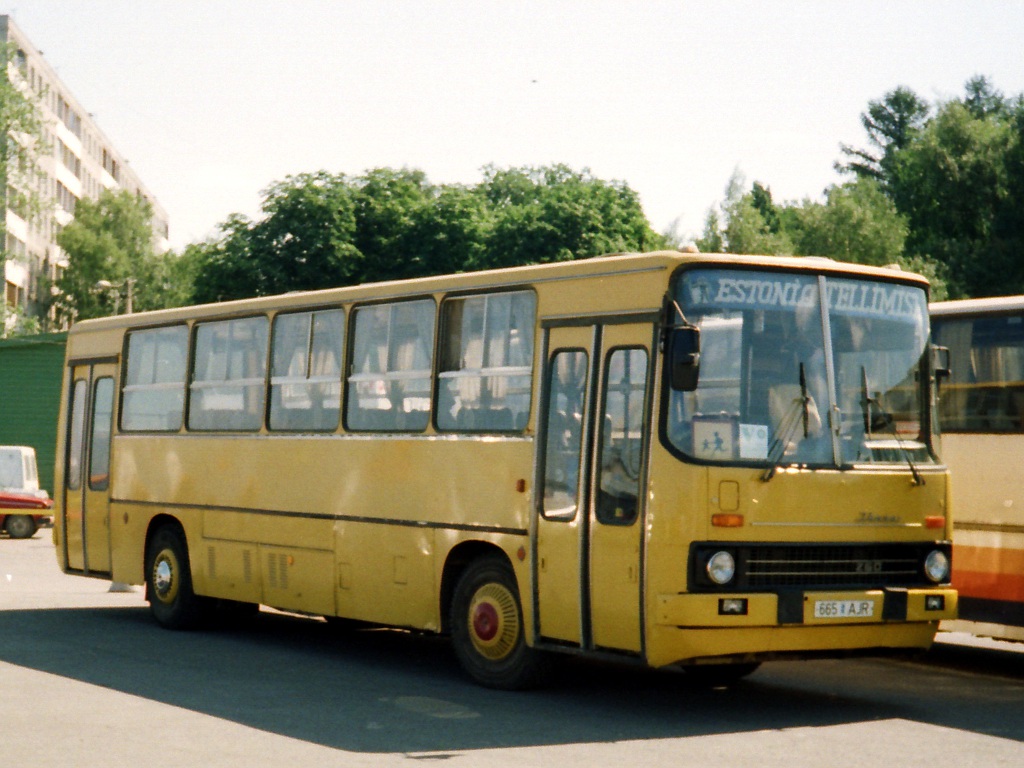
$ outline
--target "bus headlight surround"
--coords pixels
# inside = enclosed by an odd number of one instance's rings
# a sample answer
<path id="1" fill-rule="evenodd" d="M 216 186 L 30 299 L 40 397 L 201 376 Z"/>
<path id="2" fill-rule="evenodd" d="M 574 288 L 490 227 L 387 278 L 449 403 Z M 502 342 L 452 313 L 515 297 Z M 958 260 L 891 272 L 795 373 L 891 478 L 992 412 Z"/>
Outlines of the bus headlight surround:
<path id="1" fill-rule="evenodd" d="M 736 571 L 735 564 L 735 557 L 728 551 L 723 550 L 715 553 L 708 558 L 706 565 L 706 572 L 709 579 L 716 585 L 723 586 L 729 583 L 733 580 Z"/>
<path id="2" fill-rule="evenodd" d="M 933 582 L 937 584 L 947 582 L 950 576 L 950 563 L 948 555 L 943 550 L 933 550 L 925 557 L 924 566 L 925 575 Z"/>

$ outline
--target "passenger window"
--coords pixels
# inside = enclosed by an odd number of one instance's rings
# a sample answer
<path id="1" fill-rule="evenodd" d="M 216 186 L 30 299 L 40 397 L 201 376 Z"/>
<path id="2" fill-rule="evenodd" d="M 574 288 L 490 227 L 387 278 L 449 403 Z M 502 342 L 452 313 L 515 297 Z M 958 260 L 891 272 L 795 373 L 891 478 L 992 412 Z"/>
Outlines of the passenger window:
<path id="1" fill-rule="evenodd" d="M 85 422 L 88 388 L 86 380 L 79 379 L 74 382 L 70 420 L 68 453 L 65 483 L 68 489 L 77 490 L 81 488 L 81 482 L 83 465 Z"/>
<path id="2" fill-rule="evenodd" d="M 109 474 L 112 416 L 114 384 L 112 378 L 105 377 L 97 380 L 94 387 L 90 450 L 89 489 L 98 491 L 107 490 L 109 483 Z"/>
<path id="3" fill-rule="evenodd" d="M 478 432 L 522 431 L 526 427 L 529 416 L 532 379 L 534 324 L 536 299 L 532 292 L 524 291 L 450 299 L 443 305 L 443 326 L 442 357 L 439 379 L 437 425 L 439 429 Z"/>
<path id="4" fill-rule="evenodd" d="M 435 317 L 435 305 L 431 299 L 357 308 L 353 313 L 353 340 L 346 410 L 346 428 L 355 431 L 423 431 L 429 422 Z"/>
<path id="5" fill-rule="evenodd" d="M 268 321 L 264 316 L 200 324 L 196 327 L 194 364 L 190 392 L 188 423 L 190 430 L 258 431 L 262 425 L 265 399 Z"/>
<path id="6" fill-rule="evenodd" d="M 636 520 L 643 458 L 643 441 L 648 362 L 647 352 L 643 349 L 619 349 L 611 352 L 606 362 L 603 417 L 600 427 L 599 479 L 596 512 L 596 517 L 602 523 L 616 525 L 630 525 Z"/>
<path id="7" fill-rule="evenodd" d="M 543 509 L 545 517 L 566 520 L 575 518 L 578 501 L 584 413 L 588 372 L 588 354 L 581 350 L 561 350 L 554 355 L 550 369 L 544 467 L 544 488 Z"/>
<path id="8" fill-rule="evenodd" d="M 132 332 L 128 335 L 126 376 L 123 391 L 121 426 L 123 431 L 177 431 L 182 427 L 187 363 L 188 331 L 184 325 Z"/>
<path id="9" fill-rule="evenodd" d="M 272 338 L 271 397 L 269 427 L 274 430 L 334 431 L 339 423 L 341 395 L 341 364 L 344 333 L 344 313 L 341 309 L 278 315 L 274 320 Z"/>

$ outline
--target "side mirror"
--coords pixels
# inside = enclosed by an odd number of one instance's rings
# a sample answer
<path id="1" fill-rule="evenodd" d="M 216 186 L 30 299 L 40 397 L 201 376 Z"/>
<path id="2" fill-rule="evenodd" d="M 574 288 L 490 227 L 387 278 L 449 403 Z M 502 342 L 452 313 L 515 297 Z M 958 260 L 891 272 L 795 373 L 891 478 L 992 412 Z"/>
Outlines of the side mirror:
<path id="1" fill-rule="evenodd" d="M 682 391 L 693 391 L 697 388 L 699 375 L 700 353 L 700 330 L 694 326 L 684 326 L 671 329 L 668 339 L 668 356 L 667 363 L 669 367 L 670 385 L 673 390 Z"/>
<path id="2" fill-rule="evenodd" d="M 944 379 L 948 379 L 951 375 L 951 360 L 949 348 L 942 346 L 932 345 L 931 349 L 932 359 L 932 367 L 937 381 Z"/>

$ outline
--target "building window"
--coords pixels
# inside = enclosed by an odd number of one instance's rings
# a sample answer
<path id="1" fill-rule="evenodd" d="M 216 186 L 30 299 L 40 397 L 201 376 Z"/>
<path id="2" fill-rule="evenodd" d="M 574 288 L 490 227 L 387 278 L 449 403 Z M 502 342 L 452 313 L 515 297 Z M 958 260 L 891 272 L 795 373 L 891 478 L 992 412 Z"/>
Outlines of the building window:
<path id="1" fill-rule="evenodd" d="M 77 178 L 82 179 L 82 167 L 81 160 L 63 141 L 58 139 L 58 150 L 61 161 Z"/>
<path id="2" fill-rule="evenodd" d="M 56 192 L 55 196 L 58 204 L 62 209 L 71 214 L 75 213 L 78 198 L 64 185 L 59 181 L 55 181 Z"/>

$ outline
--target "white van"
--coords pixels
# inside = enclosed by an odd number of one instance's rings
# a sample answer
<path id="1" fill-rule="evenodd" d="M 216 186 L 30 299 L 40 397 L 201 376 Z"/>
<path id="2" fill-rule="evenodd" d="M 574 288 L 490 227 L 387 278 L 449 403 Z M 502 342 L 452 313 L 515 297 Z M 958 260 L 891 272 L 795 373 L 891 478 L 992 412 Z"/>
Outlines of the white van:
<path id="1" fill-rule="evenodd" d="M 0 446 L 0 531 L 5 531 L 13 538 L 30 538 L 40 526 L 51 523 L 50 510 L 53 504 L 46 491 L 39 488 L 39 484 L 35 450 L 27 446 Z"/>

